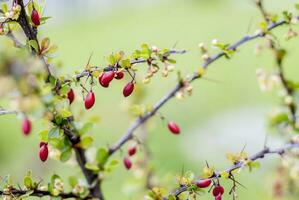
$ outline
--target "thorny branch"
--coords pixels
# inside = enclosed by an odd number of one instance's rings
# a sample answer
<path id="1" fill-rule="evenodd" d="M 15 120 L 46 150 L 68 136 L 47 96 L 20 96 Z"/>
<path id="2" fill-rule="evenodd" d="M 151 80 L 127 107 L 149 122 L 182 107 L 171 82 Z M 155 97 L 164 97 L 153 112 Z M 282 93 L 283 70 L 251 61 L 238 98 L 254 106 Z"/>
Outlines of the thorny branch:
<path id="1" fill-rule="evenodd" d="M 211 179 L 217 179 L 221 178 L 221 174 L 223 174 L 223 172 L 225 172 L 231 175 L 235 170 L 240 169 L 246 166 L 249 161 L 253 161 L 252 162 L 257 160 L 262 159 L 269 155 L 278 155 L 282 156 L 284 154 L 288 151 L 294 149 L 298 149 L 299 147 L 299 142 L 290 142 L 283 147 L 275 149 L 271 149 L 267 147 L 266 147 L 262 150 L 251 156 L 247 159 L 243 161 L 240 161 L 232 165 L 225 170 L 223 171 L 215 172 L 214 173 L 210 178 Z M 187 185 L 183 185 L 177 189 L 171 194 L 177 197 L 182 193 L 188 190 L 188 186 Z M 164 198 L 164 200 L 166 200 L 169 198 Z"/>
<path id="2" fill-rule="evenodd" d="M 166 104 L 169 100 L 173 98 L 178 91 L 185 86 L 181 83 L 179 83 L 172 89 L 154 105 L 152 110 L 141 116 L 136 119 L 135 121 L 118 141 L 113 145 L 109 149 L 109 154 L 110 156 L 120 149 L 126 142 L 133 138 L 134 132 L 149 119 L 156 114 L 159 109 Z M 64 129 L 66 134 L 70 139 L 72 141 L 74 150 L 76 155 L 77 161 L 91 188 L 91 194 L 92 196 L 100 199 L 104 199 L 100 186 L 101 181 L 98 175 L 89 170 L 85 168 L 86 160 L 85 154 L 84 150 L 80 148 L 75 146 L 80 139 L 73 140 L 72 136 L 76 135 L 72 127 L 68 127 Z M 16 0 L 15 2 L 21 6 L 21 12 L 18 21 L 22 28 L 25 34 L 29 40 L 35 40 L 38 44 L 37 35 L 37 31 L 36 27 L 31 26 L 27 19 L 25 7 L 22 0 Z M 290 143 L 285 147 L 280 149 L 270 150 L 268 147 L 248 159 L 253 161 L 262 158 L 266 155 L 271 154 L 278 154 L 282 155 L 285 151 L 290 149 L 299 147 L 299 143 Z M 242 45 L 257 38 L 261 38 L 265 36 L 264 32 L 261 31 L 252 35 L 247 35 L 245 36 L 235 43 L 229 46 L 228 49 L 235 51 Z M 206 60 L 202 65 L 203 69 L 205 69 L 211 64 L 217 60 L 225 56 L 225 52 L 221 52 Z M 267 29 L 268 32 L 280 26 L 287 24 L 288 22 L 284 20 L 278 22 L 270 24 Z M 186 80 L 190 83 L 202 77 L 199 73 L 195 73 Z M 244 166 L 244 163 L 240 162 L 230 167 L 227 171 L 231 172 L 235 170 Z M 84 70 L 82 73 L 78 74 L 75 78 L 78 80 L 83 77 L 91 75 L 89 71 Z M 43 56 L 40 56 L 45 65 L 48 74 L 48 78 L 51 75 L 50 68 Z M 183 192 L 188 188 L 183 186 L 174 192 L 174 195 L 177 196 Z M 15 114 L 15 111 L 9 111 L 1 110 L 0 114 Z M 134 64 L 137 63 L 143 63 L 148 61 L 146 60 L 134 60 L 130 63 Z M 220 173 L 216 172 L 214 175 L 214 178 L 220 178 Z M 170 51 L 170 53 L 185 53 L 184 51 L 182 52 Z M 264 15 L 266 20 L 266 12 L 264 11 Z M 71 80 L 65 80 L 65 82 L 69 82 Z M 35 52 L 38 57 L 38 52 Z M 261 4 L 262 6 L 262 1 L 259 1 Z M 295 18 L 299 19 L 299 17 Z M 17 193 L 17 189 L 15 192 Z"/>
<path id="3" fill-rule="evenodd" d="M 109 154 L 111 155 L 121 148 L 123 144 L 124 144 L 132 138 L 135 130 L 138 128 L 149 119 L 156 114 L 159 109 L 171 99 L 172 99 L 179 90 L 184 86 L 180 83 L 178 83 L 175 87 L 157 102 L 153 107 L 153 109 L 142 116 L 138 117 L 125 133 L 115 144 L 111 146 L 109 150 Z M 252 35 L 247 35 L 245 36 L 235 43 L 229 46 L 228 49 L 236 51 L 239 47 L 246 43 L 255 39 L 264 37 L 265 33 L 261 31 Z M 225 54 L 224 52 L 220 52 L 209 59 L 202 64 L 202 67 L 205 69 L 211 64 L 226 55 Z M 287 24 L 287 21 L 283 20 L 272 24 L 268 26 L 267 30 L 268 32 L 276 28 L 285 24 Z M 187 81 L 190 83 L 197 79 L 201 78 L 202 76 L 197 73 L 194 73 Z M 299 16 L 295 18 L 299 19 Z"/>
<path id="4" fill-rule="evenodd" d="M 90 187 L 90 193 L 93 197 L 101 199 L 104 199 L 102 192 L 100 188 L 100 184 L 101 182 L 97 174 L 94 174 L 94 172 L 86 168 L 85 165 L 87 161 L 85 154 L 85 150 L 80 147 L 76 146 L 80 141 L 80 138 L 75 139 L 72 137 L 76 137 L 74 125 L 73 127 L 70 119 L 69 125 L 74 128 L 72 129 L 68 129 L 64 128 L 64 130 L 72 143 L 74 151 L 75 151 L 76 159 Z M 30 25 L 29 21 L 28 21 L 26 12 L 23 0 L 16 0 L 15 2 L 21 6 L 21 10 L 18 22 L 22 28 L 28 40 L 35 40 L 39 45 L 38 41 L 37 36 L 37 28 Z M 47 76 L 46 81 L 47 83 L 49 80 L 50 75 L 51 77 L 50 67 L 45 58 L 33 49 L 32 50 L 43 62 L 47 72 Z M 39 46 L 38 44 L 38 48 L 40 48 Z"/>
<path id="5" fill-rule="evenodd" d="M 43 197 L 47 196 L 52 197 L 59 197 L 65 199 L 70 199 L 68 198 L 74 199 L 78 199 L 83 200 L 92 198 L 89 196 L 83 198 L 77 195 L 70 192 L 71 193 L 61 193 L 57 196 L 52 195 L 49 191 L 45 191 L 36 189 L 32 190 L 24 190 L 13 188 L 9 188 L 4 191 L 0 191 L 0 195 L 4 196 L 2 197 L 8 196 L 19 197 L 24 195 L 24 196 L 28 195 L 38 197 Z"/>

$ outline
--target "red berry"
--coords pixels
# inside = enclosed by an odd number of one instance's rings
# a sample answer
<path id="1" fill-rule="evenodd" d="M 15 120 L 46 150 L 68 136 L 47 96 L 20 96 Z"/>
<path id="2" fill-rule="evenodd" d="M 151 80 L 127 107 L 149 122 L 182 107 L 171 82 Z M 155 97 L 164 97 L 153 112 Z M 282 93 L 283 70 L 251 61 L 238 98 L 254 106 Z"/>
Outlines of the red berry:
<path id="1" fill-rule="evenodd" d="M 128 82 L 130 83 L 127 83 L 125 87 L 123 89 L 123 93 L 124 97 L 127 97 L 131 95 L 134 89 L 134 84 L 132 82 Z"/>
<path id="2" fill-rule="evenodd" d="M 106 72 L 102 73 L 102 74 L 99 78 L 99 80 L 100 84 L 104 87 L 109 87 L 110 82 L 112 81 L 115 75 L 116 74 L 112 71 L 108 71 L 110 72 Z"/>
<path id="3" fill-rule="evenodd" d="M 180 129 L 178 125 L 175 123 L 171 121 L 169 122 L 168 123 L 168 129 L 174 134 L 179 134 L 180 133 Z"/>
<path id="4" fill-rule="evenodd" d="M 128 149 L 128 153 L 130 157 L 131 156 L 135 155 L 137 150 L 136 147 L 131 147 Z"/>
<path id="5" fill-rule="evenodd" d="M 215 186 L 212 192 L 214 197 L 218 197 L 220 195 L 221 196 L 224 192 L 224 188 L 220 185 L 216 185 L 218 186 Z"/>
<path id="6" fill-rule="evenodd" d="M 35 26 L 39 26 L 40 24 L 40 18 L 39 14 L 36 9 L 33 8 L 31 15 L 31 19 L 32 21 Z"/>
<path id="7" fill-rule="evenodd" d="M 222 195 L 220 193 L 219 195 L 215 197 L 215 200 L 222 200 Z"/>
<path id="8" fill-rule="evenodd" d="M 125 166 L 127 170 L 131 169 L 132 165 L 132 163 L 130 159 L 126 157 L 125 157 L 123 161 L 124 165 Z"/>
<path id="9" fill-rule="evenodd" d="M 47 145 L 47 143 L 42 141 L 43 142 L 40 142 L 39 146 L 41 147 L 45 145 Z"/>
<path id="10" fill-rule="evenodd" d="M 116 74 L 115 79 L 118 79 L 119 80 L 123 78 L 124 77 L 124 73 L 122 71 L 118 71 Z"/>
<path id="11" fill-rule="evenodd" d="M 48 146 L 46 143 L 44 146 L 43 144 L 40 148 L 39 155 L 41 161 L 45 162 L 47 160 L 48 156 Z"/>
<path id="12" fill-rule="evenodd" d="M 85 108 L 88 109 L 89 109 L 94 105 L 95 101 L 95 95 L 93 91 L 90 91 L 87 95 L 85 99 Z"/>
<path id="13" fill-rule="evenodd" d="M 106 88 L 110 86 L 108 85 L 110 84 L 104 85 L 101 80 L 104 74 L 103 72 L 98 78 L 98 80 L 101 86 Z"/>
<path id="14" fill-rule="evenodd" d="M 67 94 L 68 99 L 70 104 L 72 104 L 73 100 L 74 102 L 75 95 L 73 89 L 70 89 L 68 93 Z"/>
<path id="15" fill-rule="evenodd" d="M 24 135 L 28 136 L 31 131 L 31 122 L 28 118 L 24 118 L 26 119 L 23 119 L 22 124 L 22 130 L 24 134 Z"/>
<path id="16" fill-rule="evenodd" d="M 197 187 L 201 188 L 205 188 L 210 186 L 212 182 L 212 180 L 210 179 L 202 179 L 204 180 L 200 180 L 196 182 Z"/>

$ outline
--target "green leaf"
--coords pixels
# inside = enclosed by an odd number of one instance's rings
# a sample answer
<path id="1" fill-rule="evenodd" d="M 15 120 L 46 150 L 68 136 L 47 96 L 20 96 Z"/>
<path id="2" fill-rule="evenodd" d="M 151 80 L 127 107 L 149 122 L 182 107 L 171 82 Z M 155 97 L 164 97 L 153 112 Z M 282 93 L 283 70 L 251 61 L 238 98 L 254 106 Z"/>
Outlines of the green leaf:
<path id="1" fill-rule="evenodd" d="M 8 5 L 6 3 L 2 3 L 1 8 L 4 14 L 5 13 L 8 11 Z"/>
<path id="2" fill-rule="evenodd" d="M 43 39 L 41 43 L 41 48 L 45 50 L 46 49 L 49 47 L 50 43 L 50 39 L 47 37 Z"/>
<path id="3" fill-rule="evenodd" d="M 115 64 L 117 61 L 116 56 L 115 58 L 114 54 L 113 54 L 109 55 L 109 57 L 107 59 L 110 65 L 115 65 Z"/>
<path id="4" fill-rule="evenodd" d="M 61 153 L 60 157 L 60 161 L 65 162 L 69 160 L 72 154 L 72 150 L 73 149 L 69 148 L 67 149 Z"/>
<path id="5" fill-rule="evenodd" d="M 29 176 L 25 176 L 24 179 L 24 183 L 25 187 L 29 189 L 32 188 L 33 184 L 32 178 Z"/>
<path id="6" fill-rule="evenodd" d="M 59 112 L 60 114 L 63 118 L 67 118 L 72 116 L 72 114 L 69 110 L 65 109 L 61 109 Z"/>
<path id="7" fill-rule="evenodd" d="M 173 195 L 169 195 L 168 198 L 168 200 L 176 200 L 176 197 Z"/>
<path id="8" fill-rule="evenodd" d="M 79 144 L 83 149 L 87 149 L 88 148 L 92 145 L 93 139 L 91 136 L 83 136 L 85 137 L 81 138 L 81 140 Z"/>
<path id="9" fill-rule="evenodd" d="M 121 60 L 121 64 L 120 65 L 124 68 L 130 68 L 131 67 L 131 63 L 130 59 L 123 59 L 125 60 Z"/>
<path id="10" fill-rule="evenodd" d="M 106 162 L 109 156 L 108 151 L 107 149 L 103 148 L 99 148 L 97 152 L 96 159 L 98 163 L 100 166 L 104 166 L 104 165 Z"/>
<path id="11" fill-rule="evenodd" d="M 85 134 L 93 127 L 93 123 L 90 122 L 86 122 L 88 123 L 85 123 L 81 129 L 80 128 L 80 132 L 79 130 L 80 135 L 84 135 Z"/>
<path id="12" fill-rule="evenodd" d="M 295 6 L 296 9 L 299 10 L 299 3 L 296 3 Z"/>
<path id="13" fill-rule="evenodd" d="M 105 171 L 107 172 L 111 172 L 119 163 L 119 161 L 117 160 L 113 160 L 105 167 Z"/>
<path id="14" fill-rule="evenodd" d="M 85 165 L 86 168 L 93 171 L 99 171 L 100 170 L 98 166 L 94 164 L 87 162 Z"/>
<path id="15" fill-rule="evenodd" d="M 285 122 L 288 122 L 289 120 L 288 114 L 283 112 L 279 113 L 275 114 L 277 115 L 271 116 L 270 120 L 270 124 L 271 126 L 275 126 Z"/>
<path id="16" fill-rule="evenodd" d="M 36 40 L 31 40 L 30 39 L 29 44 L 37 53 L 39 50 L 39 46 Z"/>
<path id="17" fill-rule="evenodd" d="M 71 176 L 68 178 L 69 184 L 72 188 L 76 186 L 78 182 L 77 178 L 75 176 Z"/>
<path id="18" fill-rule="evenodd" d="M 60 131 L 58 127 L 55 127 L 51 129 L 48 135 L 49 139 L 55 138 L 59 138 L 60 136 Z"/>
<path id="19" fill-rule="evenodd" d="M 41 141 L 48 142 L 48 135 L 49 131 L 47 130 L 43 130 L 39 132 L 39 137 Z"/>
<path id="20" fill-rule="evenodd" d="M 176 62 L 176 60 L 172 59 L 167 59 L 168 62 L 172 64 L 175 64 Z"/>
<path id="21" fill-rule="evenodd" d="M 43 24 L 44 23 L 49 19 L 51 19 L 51 17 L 41 17 L 40 19 L 40 23 Z"/>
<path id="22" fill-rule="evenodd" d="M 195 177 L 194 173 L 191 171 L 187 171 L 184 176 L 185 176 L 185 177 L 189 182 L 193 181 L 193 180 Z"/>
<path id="23" fill-rule="evenodd" d="M 54 45 L 53 45 L 44 53 L 47 55 L 53 54 L 58 50 L 58 46 Z"/>

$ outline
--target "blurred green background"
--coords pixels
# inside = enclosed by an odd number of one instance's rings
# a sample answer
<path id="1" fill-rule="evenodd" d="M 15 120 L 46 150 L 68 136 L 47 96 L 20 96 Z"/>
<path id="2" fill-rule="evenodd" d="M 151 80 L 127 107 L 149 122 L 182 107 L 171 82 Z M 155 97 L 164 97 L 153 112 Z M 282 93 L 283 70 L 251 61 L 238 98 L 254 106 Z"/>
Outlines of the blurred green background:
<path id="1" fill-rule="evenodd" d="M 188 54 L 175 56 L 178 61 L 177 68 L 187 74 L 197 69 L 201 64 L 198 43 L 205 42 L 209 45 L 211 40 L 215 38 L 227 43 L 235 41 L 244 35 L 255 31 L 261 18 L 252 0 L 170 0 L 150 1 L 130 0 L 72 1 L 50 0 L 44 14 L 53 17 L 47 24 L 41 27 L 40 37 L 50 36 L 51 41 L 59 46 L 59 54 L 56 59 L 63 67 L 60 73 L 71 73 L 75 70 L 80 70 L 87 62 L 89 56 L 93 51 L 92 64 L 101 66 L 106 64 L 105 56 L 120 50 L 130 53 L 144 42 L 163 48 L 171 48 L 176 44 L 175 48 L 188 50 Z M 153 158 L 152 162 L 157 178 L 156 183 L 167 188 L 175 187 L 174 175 L 180 174 L 182 168 L 194 171 L 199 176 L 206 160 L 217 169 L 223 169 L 230 164 L 225 158 L 225 152 L 241 150 L 245 144 L 247 152 L 252 153 L 262 148 L 265 136 L 268 132 L 266 125 L 266 115 L 271 108 L 279 103 L 278 99 L 274 94 L 260 92 L 256 77 L 256 69 L 262 67 L 273 70 L 274 66 L 271 53 L 266 51 L 259 56 L 253 54 L 255 45 L 263 40 L 259 40 L 242 47 L 232 60 L 223 59 L 212 64 L 206 76 L 219 82 L 203 80 L 196 81 L 193 85 L 194 89 L 193 97 L 182 100 L 172 100 L 160 111 L 181 126 L 182 134 L 177 137 L 170 134 L 157 116 L 151 119 L 148 141 Z M 28 169 L 32 169 L 35 177 L 49 176 L 54 172 L 64 177 L 71 175 L 80 175 L 79 169 L 52 160 L 42 164 L 38 158 L 38 131 L 44 127 L 35 125 L 33 134 L 28 138 L 22 137 L 19 121 L 13 116 L 1 116 L 0 121 L 1 138 L 0 143 L 0 175 L 12 174 L 13 179 L 20 181 Z M 96 146 L 105 146 L 112 143 L 124 132 L 132 120 L 123 108 L 128 100 L 122 98 L 121 90 L 126 81 L 121 81 L 121 85 L 113 83 L 109 90 L 97 87 L 96 91 L 97 96 L 96 106 L 89 112 L 101 117 L 102 121 L 92 131 Z M 261 169 L 250 173 L 245 170 L 237 178 L 248 189 L 238 188 L 239 199 L 246 200 L 252 199 L 261 200 L 271 199 L 271 183 L 275 177 L 273 172 L 279 161 L 278 157 L 274 157 L 264 161 Z M 134 182 L 134 170 L 127 172 L 121 164 L 105 181 L 103 186 L 105 195 L 108 200 L 117 199 L 128 200 L 142 199 L 144 194 L 137 191 Z M 175 84 L 175 72 L 167 79 L 157 77 L 148 85 L 144 86 L 150 95 L 146 96 L 145 103 L 150 104 L 155 102 Z M 289 53 L 286 65 L 286 70 L 289 77 L 298 78 L 298 40 L 294 39 L 289 42 L 282 42 L 282 45 L 288 47 Z M 265 5 L 272 11 L 280 11 L 293 8 L 294 0 L 268 0 Z M 269 144 L 278 145 L 280 140 L 275 135 L 270 137 Z M 283 37 L 287 29 L 282 28 L 275 32 L 279 38 Z M 211 195 L 205 193 L 201 199 L 212 199 Z M 79 99 L 74 105 L 79 108 L 83 108 Z M 114 157 L 119 160 L 123 157 L 117 153 Z M 223 199 L 232 199 L 226 195 Z M 226 184 L 228 191 L 231 184 Z"/>

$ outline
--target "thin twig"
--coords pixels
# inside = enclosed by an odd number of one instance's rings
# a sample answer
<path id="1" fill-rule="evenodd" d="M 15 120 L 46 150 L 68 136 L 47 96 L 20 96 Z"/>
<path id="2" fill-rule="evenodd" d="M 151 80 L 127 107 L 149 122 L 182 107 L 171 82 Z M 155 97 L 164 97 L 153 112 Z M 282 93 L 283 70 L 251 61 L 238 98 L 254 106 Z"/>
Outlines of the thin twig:
<path id="1" fill-rule="evenodd" d="M 122 145 L 126 143 L 128 140 L 132 139 L 134 131 L 138 128 L 149 119 L 156 114 L 157 111 L 165 104 L 171 99 L 175 96 L 175 94 L 184 86 L 180 83 L 179 83 L 172 89 L 162 98 L 153 106 L 153 109 L 142 116 L 138 117 L 129 128 L 118 141 L 109 148 L 109 154 L 111 155 L 119 149 L 120 149 Z M 247 35 L 242 38 L 235 43 L 229 46 L 228 49 L 236 51 L 239 47 L 246 43 L 255 39 L 264 37 L 265 34 L 261 31 L 252 35 Z M 225 54 L 224 52 L 220 52 L 209 59 L 202 64 L 202 67 L 205 69 L 210 65 L 216 61 L 224 56 Z M 272 24 L 268 26 L 267 31 L 270 31 L 274 29 L 287 23 L 285 20 L 283 20 Z M 202 77 L 198 73 L 194 73 L 187 81 L 190 83 L 197 79 Z M 299 16 L 296 18 L 299 19 Z"/>
<path id="2" fill-rule="evenodd" d="M 295 149 L 299 148 L 299 143 L 295 142 L 290 142 L 283 147 L 275 149 L 265 148 L 262 150 L 251 156 L 247 159 L 245 161 L 241 161 L 232 165 L 225 170 L 217 172 L 213 172 L 215 173 L 210 177 L 209 176 L 210 179 L 217 178 L 221 178 L 221 173 L 222 175 L 225 171 L 226 173 L 227 174 L 231 174 L 236 170 L 245 167 L 249 161 L 253 162 L 264 158 L 269 155 L 280 155 L 280 156 L 284 154 L 288 151 L 297 148 Z M 182 193 L 188 190 L 188 186 L 186 185 L 182 185 L 184 186 L 181 186 L 171 194 L 177 197 Z M 194 182 L 195 183 L 200 180 L 202 180 L 203 179 L 199 179 Z M 166 199 L 168 198 L 163 198 Z"/>
<path id="3" fill-rule="evenodd" d="M 65 199 L 69 199 L 69 198 L 81 200 L 86 200 L 91 198 L 91 196 L 81 197 L 80 196 L 70 192 L 71 193 L 59 193 L 58 195 L 54 195 L 49 192 L 50 191 L 45 191 L 36 189 L 32 190 L 24 190 L 12 188 L 8 189 L 6 190 L 8 191 L 0 191 L 0 195 L 6 196 L 10 196 L 19 197 L 23 195 L 27 195 L 28 193 L 28 196 L 43 197 L 47 196 L 54 197 L 59 197 Z"/>

